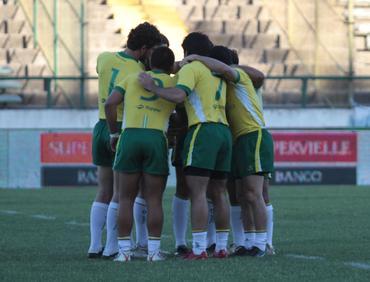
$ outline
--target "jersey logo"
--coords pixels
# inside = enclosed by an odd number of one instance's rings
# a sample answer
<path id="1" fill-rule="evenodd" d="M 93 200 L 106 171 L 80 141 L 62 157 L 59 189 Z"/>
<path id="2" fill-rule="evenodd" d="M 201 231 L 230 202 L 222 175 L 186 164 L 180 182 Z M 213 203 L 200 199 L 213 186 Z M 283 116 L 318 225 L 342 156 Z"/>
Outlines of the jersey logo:
<path id="1" fill-rule="evenodd" d="M 140 104 L 141 105 L 137 105 L 136 108 L 139 109 L 143 109 L 144 107 L 144 105 Z"/>
<path id="2" fill-rule="evenodd" d="M 140 99 L 142 99 L 142 100 L 151 102 L 157 100 L 158 98 L 159 97 L 154 94 L 152 96 L 148 97 L 141 96 Z M 156 85 L 162 88 L 163 88 L 163 82 L 161 80 L 157 78 L 153 78 L 154 81 Z"/>

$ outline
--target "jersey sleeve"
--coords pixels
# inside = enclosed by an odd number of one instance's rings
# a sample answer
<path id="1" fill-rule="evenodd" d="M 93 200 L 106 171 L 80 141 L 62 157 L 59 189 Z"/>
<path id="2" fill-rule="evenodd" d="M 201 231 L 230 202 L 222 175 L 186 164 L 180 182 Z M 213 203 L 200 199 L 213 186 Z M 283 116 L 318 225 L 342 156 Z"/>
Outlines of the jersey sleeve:
<path id="1" fill-rule="evenodd" d="M 191 64 L 188 64 L 183 67 L 182 67 L 178 73 L 178 78 L 177 82 L 176 87 L 185 91 L 188 96 L 191 93 L 195 87 L 196 79 L 196 74 Z"/>
<path id="2" fill-rule="evenodd" d="M 254 88 L 253 83 L 251 79 L 247 73 L 241 69 L 239 68 L 235 68 L 238 74 L 238 79 L 234 82 L 237 84 L 239 83 L 244 85 L 247 86 L 252 86 L 250 87 Z"/>
<path id="3" fill-rule="evenodd" d="M 117 83 L 115 85 L 113 89 L 114 90 L 118 92 L 123 95 L 124 95 L 126 91 L 129 77 L 126 78 L 121 80 Z"/>

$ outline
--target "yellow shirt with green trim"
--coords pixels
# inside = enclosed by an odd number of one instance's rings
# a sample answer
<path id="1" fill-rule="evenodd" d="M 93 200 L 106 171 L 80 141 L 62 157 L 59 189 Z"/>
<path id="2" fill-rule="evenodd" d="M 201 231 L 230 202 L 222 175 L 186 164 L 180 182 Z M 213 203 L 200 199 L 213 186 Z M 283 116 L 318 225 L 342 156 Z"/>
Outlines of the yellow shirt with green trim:
<path id="1" fill-rule="evenodd" d="M 144 89 L 139 83 L 138 74 L 128 75 L 127 78 L 115 85 L 114 89 L 124 95 L 124 113 L 122 127 L 123 129 L 128 128 L 144 128 L 161 130 L 165 132 L 168 128 L 169 118 L 172 112 L 174 111 L 176 104 L 163 99 Z M 147 73 L 152 76 L 157 86 L 164 87 L 164 88 L 173 87 L 176 85 L 177 78 L 158 71 L 148 71 Z"/>
<path id="2" fill-rule="evenodd" d="M 97 65 L 96 70 L 98 74 L 98 78 L 99 88 L 98 97 L 99 119 L 106 119 L 104 107 L 105 102 L 113 89 L 115 82 L 123 79 L 131 74 L 140 72 L 144 70 L 144 65 L 140 62 L 135 59 L 124 52 L 104 52 L 99 55 L 97 59 Z M 123 115 L 123 107 L 121 104 L 117 109 L 117 121 L 122 121 Z"/>
<path id="3" fill-rule="evenodd" d="M 200 123 L 205 123 L 209 122 L 220 123 L 228 125 L 225 111 L 226 101 L 226 93 L 227 83 L 222 79 L 213 74 L 207 67 L 198 61 L 194 61 L 182 67 L 178 73 L 178 81 L 176 87 L 185 91 L 187 95 L 185 102 L 185 106 L 188 117 L 188 127 Z"/>
<path id="4" fill-rule="evenodd" d="M 238 79 L 233 83 L 228 83 L 227 94 L 227 115 L 233 137 L 235 139 L 242 135 L 252 132 L 265 127 L 265 122 L 263 112 L 262 99 L 257 93 L 249 76 L 240 68 L 235 68 L 238 74 Z"/>

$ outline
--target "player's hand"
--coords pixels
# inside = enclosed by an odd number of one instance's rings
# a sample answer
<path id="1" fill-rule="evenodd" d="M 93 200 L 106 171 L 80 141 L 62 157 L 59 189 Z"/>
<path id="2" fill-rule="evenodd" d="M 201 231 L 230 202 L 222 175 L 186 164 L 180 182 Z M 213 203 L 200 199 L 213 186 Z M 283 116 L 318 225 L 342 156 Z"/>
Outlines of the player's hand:
<path id="1" fill-rule="evenodd" d="M 111 149 L 113 152 L 116 152 L 116 148 L 119 137 L 111 137 L 110 139 L 110 143 Z"/>
<path id="2" fill-rule="evenodd" d="M 153 88 L 154 90 L 155 85 L 154 81 L 150 75 L 144 72 L 141 72 L 139 76 L 139 82 L 143 87 L 145 89 L 152 92 Z"/>
<path id="3" fill-rule="evenodd" d="M 179 63 L 180 67 L 181 67 L 193 61 L 197 60 L 198 57 L 199 56 L 194 54 L 192 55 L 187 56 Z"/>

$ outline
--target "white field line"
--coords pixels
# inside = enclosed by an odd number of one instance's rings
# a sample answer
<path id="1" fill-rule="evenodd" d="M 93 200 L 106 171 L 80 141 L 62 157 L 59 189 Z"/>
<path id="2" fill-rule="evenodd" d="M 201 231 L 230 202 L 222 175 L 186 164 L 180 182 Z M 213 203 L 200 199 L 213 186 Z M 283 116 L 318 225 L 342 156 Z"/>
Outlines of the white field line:
<path id="1" fill-rule="evenodd" d="M 293 258 L 298 259 L 315 260 L 325 260 L 325 258 L 324 257 L 316 256 L 309 256 L 297 254 L 287 254 L 284 256 Z"/>
<path id="2" fill-rule="evenodd" d="M 76 220 L 72 220 L 64 223 L 67 225 L 81 226 L 83 227 L 91 225 L 88 223 L 84 223 L 78 222 Z"/>
<path id="3" fill-rule="evenodd" d="M 20 212 L 12 210 L 1 210 L 0 212 L 6 214 L 11 215 L 20 214 Z"/>
<path id="4" fill-rule="evenodd" d="M 34 215 L 29 215 L 33 218 L 45 220 L 54 220 L 57 218 L 54 216 L 50 216 L 42 214 L 36 214 Z"/>
<path id="5" fill-rule="evenodd" d="M 348 262 L 344 263 L 345 265 L 350 266 L 354 268 L 368 270 L 370 270 L 370 264 L 365 263 L 353 262 Z"/>

